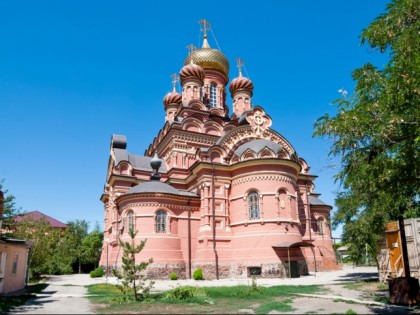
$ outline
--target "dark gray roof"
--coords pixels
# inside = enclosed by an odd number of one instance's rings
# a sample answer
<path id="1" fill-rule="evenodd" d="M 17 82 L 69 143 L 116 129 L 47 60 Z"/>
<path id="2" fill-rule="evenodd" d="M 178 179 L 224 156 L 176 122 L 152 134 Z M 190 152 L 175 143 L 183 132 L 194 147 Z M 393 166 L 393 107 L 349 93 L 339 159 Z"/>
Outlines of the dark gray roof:
<path id="1" fill-rule="evenodd" d="M 152 171 L 152 169 L 150 163 L 152 157 L 142 156 L 137 155 L 129 154 L 127 150 L 123 149 L 114 148 L 115 159 L 115 163 L 117 164 L 122 161 L 126 161 L 130 163 L 133 167 L 134 169 L 139 170 Z M 159 170 L 160 173 L 165 173 L 167 172 L 166 165 L 163 160 L 161 160 L 162 162 L 161 166 Z"/>
<path id="2" fill-rule="evenodd" d="M 253 151 L 257 154 L 263 149 L 266 147 L 273 151 L 275 153 L 276 153 L 282 150 L 282 146 L 278 144 L 265 139 L 256 139 L 245 143 L 240 146 L 235 150 L 234 154 L 238 155 L 240 157 L 245 151 L 249 149 Z"/>
<path id="3" fill-rule="evenodd" d="M 309 201 L 310 205 L 319 206 L 330 206 L 326 204 L 323 201 L 318 198 L 313 196 L 309 196 Z"/>
<path id="4" fill-rule="evenodd" d="M 114 134 L 111 139 L 113 149 L 114 148 L 126 149 L 127 144 L 127 140 L 125 135 L 121 135 Z"/>
<path id="5" fill-rule="evenodd" d="M 133 187 L 126 192 L 126 196 L 128 194 L 143 193 L 165 193 L 169 194 L 185 196 L 198 197 L 196 194 L 189 192 L 177 189 L 168 184 L 158 181 L 151 181 L 149 182 L 145 182 L 137 185 Z"/>

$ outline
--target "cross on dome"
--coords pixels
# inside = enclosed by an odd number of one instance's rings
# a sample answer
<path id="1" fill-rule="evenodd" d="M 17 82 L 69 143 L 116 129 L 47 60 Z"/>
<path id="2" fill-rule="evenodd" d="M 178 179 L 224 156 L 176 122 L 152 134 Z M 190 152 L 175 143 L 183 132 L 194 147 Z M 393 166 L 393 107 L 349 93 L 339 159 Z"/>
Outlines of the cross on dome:
<path id="1" fill-rule="evenodd" d="M 239 77 L 242 77 L 242 66 L 244 65 L 244 61 L 240 58 L 236 58 L 235 60 L 237 63 L 237 65 L 239 73 Z"/>
<path id="2" fill-rule="evenodd" d="M 190 54 L 197 49 L 196 46 L 195 46 L 192 44 L 191 44 L 185 47 L 189 50 L 189 52 Z"/>
<path id="3" fill-rule="evenodd" d="M 207 40 L 207 30 L 209 30 L 211 25 L 210 24 L 207 20 L 203 19 L 198 22 L 199 24 L 203 25 L 202 29 L 200 30 L 204 33 L 203 38 L 203 43 L 202 48 L 210 48 L 210 47 Z"/>
<path id="4" fill-rule="evenodd" d="M 180 78 L 179 77 L 176 73 L 172 74 L 170 77 L 172 78 L 173 92 L 176 92 L 176 86 Z"/>

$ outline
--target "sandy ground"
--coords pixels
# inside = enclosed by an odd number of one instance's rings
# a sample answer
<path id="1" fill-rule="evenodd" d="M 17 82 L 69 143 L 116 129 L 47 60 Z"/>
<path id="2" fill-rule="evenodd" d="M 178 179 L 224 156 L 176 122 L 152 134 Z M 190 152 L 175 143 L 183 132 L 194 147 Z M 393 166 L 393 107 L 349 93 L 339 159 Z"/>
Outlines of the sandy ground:
<path id="1" fill-rule="evenodd" d="M 377 279 L 377 272 L 375 267 L 344 267 L 341 271 L 321 272 L 298 278 L 288 279 L 257 279 L 257 285 L 262 286 L 285 285 L 306 285 L 315 284 L 328 286 L 329 292 L 321 295 L 307 296 L 302 295 L 294 299 L 293 309 L 295 310 L 289 314 L 335 314 L 339 313 L 343 314 L 350 310 L 360 314 L 413 314 L 405 307 L 391 306 L 372 301 L 360 291 L 346 289 L 342 286 L 347 282 L 365 279 Z M 117 281 L 115 277 L 91 278 L 86 274 L 51 276 L 47 278 L 48 287 L 34 299 L 30 300 L 27 304 L 13 310 L 10 314 L 93 314 L 88 300 L 85 286 L 90 284 L 105 283 L 115 284 Z M 189 285 L 202 287 L 209 286 L 222 286 L 251 285 L 251 279 L 223 279 L 219 280 L 205 280 L 201 281 L 189 280 L 161 280 L 155 281 L 154 291 L 163 291 L 171 289 L 177 286 Z M 251 309 L 238 310 L 238 313 L 254 313 Z"/>

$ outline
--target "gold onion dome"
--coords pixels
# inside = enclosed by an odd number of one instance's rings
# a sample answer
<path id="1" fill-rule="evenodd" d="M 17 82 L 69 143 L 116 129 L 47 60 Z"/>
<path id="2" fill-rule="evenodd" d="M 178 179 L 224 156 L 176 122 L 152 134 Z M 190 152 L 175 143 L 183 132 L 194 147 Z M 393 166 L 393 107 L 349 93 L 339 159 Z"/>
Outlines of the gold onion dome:
<path id="1" fill-rule="evenodd" d="M 252 81 L 248 78 L 244 77 L 240 74 L 241 75 L 233 80 L 232 81 L 229 87 L 229 89 L 232 95 L 237 91 L 248 91 L 251 95 L 252 97 L 254 87 Z"/>
<path id="2" fill-rule="evenodd" d="M 181 104 L 182 100 L 182 95 L 174 90 L 173 91 L 165 95 L 163 102 L 164 106 L 166 107 L 172 104 L 177 104 L 177 105 Z"/>
<path id="3" fill-rule="evenodd" d="M 193 78 L 197 78 L 201 81 L 203 81 L 205 76 L 203 68 L 195 63 L 195 59 L 190 59 L 189 63 L 183 67 L 180 71 L 180 75 L 179 76 L 181 81 L 181 85 L 187 79 L 193 77 Z"/>
<path id="4" fill-rule="evenodd" d="M 227 59 L 223 53 L 216 49 L 212 49 L 209 45 L 206 37 L 205 36 L 202 48 L 193 51 L 189 54 L 185 60 L 184 65 L 188 65 L 192 59 L 195 64 L 200 66 L 204 69 L 215 70 L 223 73 L 227 81 L 228 80 L 229 68 L 229 63 Z"/>

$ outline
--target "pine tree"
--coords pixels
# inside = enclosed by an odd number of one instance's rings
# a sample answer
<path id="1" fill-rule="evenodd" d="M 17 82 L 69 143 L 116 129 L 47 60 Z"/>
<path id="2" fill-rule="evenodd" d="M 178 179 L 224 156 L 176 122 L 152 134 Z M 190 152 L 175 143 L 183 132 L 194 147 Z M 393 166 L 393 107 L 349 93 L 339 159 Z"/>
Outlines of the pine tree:
<path id="1" fill-rule="evenodd" d="M 146 283 L 147 277 L 141 272 L 146 269 L 149 264 L 154 261 L 151 257 L 147 262 L 143 261 L 136 265 L 136 255 L 142 251 L 145 245 L 147 240 L 143 240 L 135 247 L 135 239 L 137 232 L 131 226 L 128 233 L 131 239 L 132 240 L 129 242 L 125 242 L 120 239 L 120 245 L 124 252 L 122 260 L 122 270 L 118 271 L 114 270 L 115 276 L 122 280 L 121 285 L 118 286 L 121 291 L 126 295 L 132 288 L 135 301 L 145 299 L 153 286 L 154 282 L 150 280 L 148 286 Z"/>

